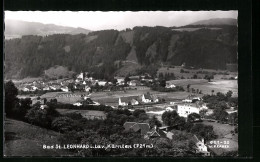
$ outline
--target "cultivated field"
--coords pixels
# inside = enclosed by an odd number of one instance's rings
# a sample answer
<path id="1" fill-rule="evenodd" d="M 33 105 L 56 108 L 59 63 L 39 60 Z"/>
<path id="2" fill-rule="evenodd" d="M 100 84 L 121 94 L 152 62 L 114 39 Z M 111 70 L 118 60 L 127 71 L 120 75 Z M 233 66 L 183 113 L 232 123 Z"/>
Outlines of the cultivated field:
<path id="1" fill-rule="evenodd" d="M 62 114 L 75 113 L 81 114 L 84 118 L 90 119 L 101 118 L 105 119 L 106 117 L 106 113 L 105 115 L 104 111 L 88 110 L 79 110 L 63 109 L 56 109 L 58 112 Z"/>
<path id="2" fill-rule="evenodd" d="M 50 150 L 44 149 L 43 148 L 43 144 L 50 145 L 59 144 L 58 140 L 59 134 L 59 133 L 49 130 L 32 125 L 24 122 L 10 119 L 6 119 L 4 124 L 5 142 L 4 152 L 4 156 L 66 156 L 70 155 L 70 153 L 64 150 L 48 149 Z"/>

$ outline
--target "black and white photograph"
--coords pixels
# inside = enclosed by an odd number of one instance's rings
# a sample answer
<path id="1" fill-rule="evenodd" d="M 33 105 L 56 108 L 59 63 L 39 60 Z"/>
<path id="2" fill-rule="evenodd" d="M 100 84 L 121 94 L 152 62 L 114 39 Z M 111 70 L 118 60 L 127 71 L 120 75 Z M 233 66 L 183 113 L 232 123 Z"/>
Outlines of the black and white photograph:
<path id="1" fill-rule="evenodd" d="M 11 11 L 5 10 L 4 15 L 4 112 L 3 123 L 4 145 L 3 152 L 4 157 L 203 157 L 239 157 L 238 126 L 238 16 L 238 10 L 167 11 Z"/>

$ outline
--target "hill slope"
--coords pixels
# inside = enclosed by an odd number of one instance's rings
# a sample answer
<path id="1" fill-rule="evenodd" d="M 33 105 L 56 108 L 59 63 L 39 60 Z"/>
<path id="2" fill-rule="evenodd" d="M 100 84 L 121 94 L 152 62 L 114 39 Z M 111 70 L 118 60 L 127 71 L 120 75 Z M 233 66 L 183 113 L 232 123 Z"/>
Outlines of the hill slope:
<path id="1" fill-rule="evenodd" d="M 47 149 L 43 150 L 43 144 L 49 145 L 58 144 L 60 143 L 58 141 L 59 133 L 49 130 L 35 126 L 29 124 L 24 122 L 11 119 L 6 119 L 4 129 L 5 137 L 4 156 L 63 156 L 68 156 L 69 152 L 62 150 L 51 149 L 47 150 Z"/>
<path id="2" fill-rule="evenodd" d="M 189 24 L 190 25 L 237 25 L 237 19 L 227 18 L 214 18 L 216 19 L 203 20 L 199 21 Z"/>
<path id="3" fill-rule="evenodd" d="M 193 31 L 175 31 L 171 28 L 163 27 L 135 27 L 131 30 L 126 31 L 108 30 L 98 31 L 92 32 L 87 35 L 83 34 L 74 35 L 64 34 L 57 34 L 44 37 L 40 36 L 24 36 L 18 39 L 6 40 L 5 45 L 5 66 L 6 78 L 23 78 L 28 76 L 35 77 L 42 75 L 44 71 L 56 65 L 67 67 L 69 71 L 79 72 L 84 71 L 92 72 L 96 78 L 108 78 L 113 76 L 116 71 L 125 68 L 127 73 L 133 74 L 136 69 L 131 67 L 132 71 L 127 68 L 128 64 L 123 64 L 124 60 L 139 65 L 135 67 L 155 65 L 160 66 L 161 64 L 180 65 L 184 63 L 188 66 L 192 66 L 196 68 L 226 69 L 226 63 L 237 63 L 237 26 L 221 25 L 217 31 L 209 28 L 203 28 Z M 121 70 L 120 74 L 125 72 Z"/>
<path id="4" fill-rule="evenodd" d="M 52 24 L 45 24 L 34 22 L 30 22 L 15 20 L 5 20 L 5 35 L 6 39 L 15 38 L 19 38 L 23 36 L 24 35 L 39 35 L 43 36 L 48 35 L 61 33 L 76 34 L 82 33 L 85 34 L 87 34 L 91 31 L 81 28 L 77 28 L 61 26 L 56 25 Z"/>

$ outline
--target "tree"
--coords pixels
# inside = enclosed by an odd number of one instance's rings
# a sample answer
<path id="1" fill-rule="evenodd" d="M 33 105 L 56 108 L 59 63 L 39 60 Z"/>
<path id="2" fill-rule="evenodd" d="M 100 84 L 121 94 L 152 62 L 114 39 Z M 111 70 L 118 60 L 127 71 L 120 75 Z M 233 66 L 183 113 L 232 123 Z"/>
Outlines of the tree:
<path id="1" fill-rule="evenodd" d="M 5 84 L 5 110 L 6 116 L 12 116 L 16 114 L 13 113 L 13 109 L 16 107 L 18 107 L 18 100 L 17 96 L 18 94 L 18 90 L 12 81 L 11 80 L 6 83 Z"/>
<path id="2" fill-rule="evenodd" d="M 195 113 L 192 113 L 188 115 L 187 120 L 189 122 L 193 122 L 197 120 L 197 119 L 200 120 L 200 118 L 201 118 L 199 114 Z"/>
<path id="3" fill-rule="evenodd" d="M 212 114 L 215 119 L 223 122 L 227 122 L 228 118 L 228 113 L 224 110 L 220 109 L 216 109 L 212 112 L 214 113 Z"/>
<path id="4" fill-rule="evenodd" d="M 161 122 L 157 119 L 155 115 L 149 120 L 149 124 L 152 129 L 155 125 L 156 126 L 158 127 L 162 126 Z"/>
<path id="5" fill-rule="evenodd" d="M 141 109 L 137 109 L 133 111 L 133 116 L 138 117 L 139 117 L 140 114 L 145 113 L 145 110 Z"/>
<path id="6" fill-rule="evenodd" d="M 166 80 L 162 79 L 161 81 L 160 79 L 160 85 L 161 87 L 165 87 L 166 85 Z"/>
<path id="7" fill-rule="evenodd" d="M 45 109 L 40 109 L 40 104 L 36 103 L 33 108 L 32 108 L 27 112 L 25 117 L 29 123 L 45 127 L 50 128 L 51 120 L 47 114 L 47 110 Z"/>
<path id="8" fill-rule="evenodd" d="M 128 77 L 130 76 L 126 76 L 124 80 L 124 83 L 126 86 L 127 82 L 131 81 L 132 80 Z"/>
<path id="9" fill-rule="evenodd" d="M 185 119 L 181 118 L 176 111 L 167 112 L 167 111 L 163 113 L 162 116 L 162 120 L 165 125 L 170 126 L 174 126 L 181 125 L 185 124 Z"/>
<path id="10" fill-rule="evenodd" d="M 187 92 L 191 91 L 190 90 L 190 84 L 188 84 L 187 87 Z"/>
<path id="11" fill-rule="evenodd" d="M 200 109 L 199 115 L 203 118 L 205 118 L 205 116 L 207 112 L 207 110 L 206 109 L 202 109 L 201 111 Z"/>
<path id="12" fill-rule="evenodd" d="M 214 93 L 214 90 L 211 91 L 212 95 L 211 93 L 212 97 Z"/>
<path id="13" fill-rule="evenodd" d="M 233 92 L 230 90 L 226 93 L 226 96 L 227 100 L 232 97 Z"/>
<path id="14" fill-rule="evenodd" d="M 23 120 L 28 110 L 32 108 L 31 107 L 32 102 L 31 98 L 26 98 L 24 99 L 20 99 L 20 106 L 16 108 L 18 109 L 13 109 L 16 111 L 14 111 L 16 116 L 18 119 L 22 119 Z"/>
<path id="15" fill-rule="evenodd" d="M 51 124 L 51 128 L 57 131 L 62 133 L 70 131 L 73 129 L 73 122 L 75 121 L 70 118 L 65 116 L 63 117 L 58 117 L 53 120 Z"/>

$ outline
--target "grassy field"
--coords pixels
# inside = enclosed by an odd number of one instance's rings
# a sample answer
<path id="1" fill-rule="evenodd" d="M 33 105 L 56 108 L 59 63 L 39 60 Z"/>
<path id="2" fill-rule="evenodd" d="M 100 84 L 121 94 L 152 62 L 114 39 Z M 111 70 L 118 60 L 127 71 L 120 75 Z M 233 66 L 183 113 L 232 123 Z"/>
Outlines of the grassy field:
<path id="1" fill-rule="evenodd" d="M 218 138 L 212 141 L 216 141 L 220 143 L 220 144 L 224 144 L 224 142 L 228 142 L 228 148 L 211 148 L 212 151 L 218 155 L 222 154 L 224 152 L 233 151 L 237 151 L 238 149 L 238 134 L 234 134 L 234 135 L 230 133 L 233 129 L 234 131 L 234 126 L 233 126 L 226 124 L 222 124 L 213 122 L 203 121 L 203 124 L 208 125 L 212 125 L 213 127 L 214 132 L 218 135 Z M 208 144 L 211 145 L 213 144 Z"/>
<path id="2" fill-rule="evenodd" d="M 203 121 L 203 124 L 208 125 L 212 125 L 214 130 L 218 136 L 219 138 L 223 138 L 227 135 L 231 133 L 229 132 L 234 129 L 234 126 L 233 126 L 226 124 L 217 123 L 215 122 Z"/>
<path id="3" fill-rule="evenodd" d="M 237 96 L 238 94 L 238 85 L 237 80 L 213 80 L 210 82 L 206 81 L 208 80 L 200 79 L 185 79 L 181 80 L 172 80 L 167 82 L 180 86 L 183 86 L 185 90 L 188 84 L 190 84 L 190 89 L 192 88 L 202 90 L 202 93 L 205 94 L 211 94 L 211 91 L 214 90 L 214 93 L 220 92 L 225 93 L 229 91 L 230 89 L 233 93 L 233 96 Z"/>
<path id="4" fill-rule="evenodd" d="M 60 144 L 59 143 L 58 141 L 59 133 L 49 130 L 32 125 L 24 122 L 10 119 L 6 119 L 4 123 L 5 142 L 4 143 L 4 156 L 66 156 L 70 155 L 70 153 L 64 150 L 58 150 L 54 149 L 46 150 L 48 149 L 43 149 L 43 144 L 50 145 Z"/>
<path id="5" fill-rule="evenodd" d="M 105 115 L 104 111 L 88 110 L 79 110 L 63 109 L 56 109 L 59 113 L 63 114 L 72 113 L 77 113 L 81 114 L 84 118 L 90 119 L 94 119 L 94 115 L 96 117 L 102 117 L 104 120 L 106 117 L 106 113 Z"/>
<path id="6" fill-rule="evenodd" d="M 204 78 L 205 74 L 197 74 L 197 72 L 201 71 L 211 73 L 217 73 L 215 76 L 214 74 L 214 79 L 228 78 L 237 76 L 238 75 L 237 72 L 228 72 L 227 71 L 228 75 L 219 74 L 221 72 L 226 72 L 225 70 L 221 70 L 205 69 L 186 69 L 182 67 L 178 66 L 176 66 L 173 68 L 161 67 L 157 72 L 157 74 L 162 73 L 164 74 L 169 73 L 174 73 L 175 76 L 180 78 L 183 77 L 186 79 L 190 79 L 192 77 L 196 74 L 198 78 Z M 181 69 L 183 69 L 185 71 L 189 71 L 189 73 L 180 73 Z"/>

